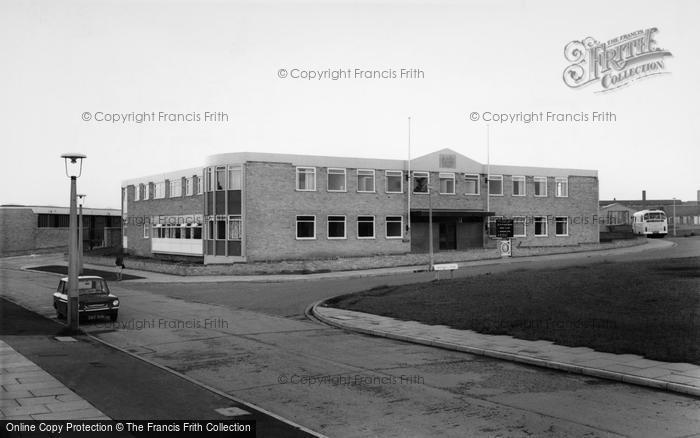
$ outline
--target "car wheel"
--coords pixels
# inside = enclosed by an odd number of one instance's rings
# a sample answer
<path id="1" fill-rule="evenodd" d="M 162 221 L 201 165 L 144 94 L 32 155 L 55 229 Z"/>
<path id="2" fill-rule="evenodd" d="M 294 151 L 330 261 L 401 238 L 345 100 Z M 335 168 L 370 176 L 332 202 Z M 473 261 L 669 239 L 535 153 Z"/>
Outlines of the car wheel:
<path id="1" fill-rule="evenodd" d="M 118 312 L 112 312 L 110 315 L 110 320 L 114 322 L 115 321 L 117 320 L 118 316 Z"/>

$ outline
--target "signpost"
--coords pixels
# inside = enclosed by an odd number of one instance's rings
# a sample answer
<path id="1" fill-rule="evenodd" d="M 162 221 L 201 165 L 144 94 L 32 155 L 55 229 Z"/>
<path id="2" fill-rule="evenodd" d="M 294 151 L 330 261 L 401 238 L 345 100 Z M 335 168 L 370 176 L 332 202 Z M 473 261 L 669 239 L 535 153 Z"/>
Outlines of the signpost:
<path id="1" fill-rule="evenodd" d="M 511 239 L 514 234 L 514 219 L 497 219 L 495 223 L 496 229 L 495 237 L 502 239 L 499 245 L 500 252 L 502 257 L 512 257 L 512 250 Z"/>

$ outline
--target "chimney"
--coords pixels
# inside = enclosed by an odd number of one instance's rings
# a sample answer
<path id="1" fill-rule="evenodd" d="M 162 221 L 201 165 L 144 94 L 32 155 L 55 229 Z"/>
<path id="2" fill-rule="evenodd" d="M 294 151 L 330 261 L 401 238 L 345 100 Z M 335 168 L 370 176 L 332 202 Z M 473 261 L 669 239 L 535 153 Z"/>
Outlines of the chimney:
<path id="1" fill-rule="evenodd" d="M 642 209 L 645 209 L 646 207 L 646 190 L 642 190 Z"/>

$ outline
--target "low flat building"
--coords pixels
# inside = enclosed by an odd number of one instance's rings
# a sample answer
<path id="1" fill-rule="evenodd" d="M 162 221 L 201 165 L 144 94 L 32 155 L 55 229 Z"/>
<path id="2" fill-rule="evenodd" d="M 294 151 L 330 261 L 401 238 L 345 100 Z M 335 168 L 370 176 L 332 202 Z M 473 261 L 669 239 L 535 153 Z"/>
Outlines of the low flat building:
<path id="1" fill-rule="evenodd" d="M 515 244 L 529 246 L 564 246 L 598 242 L 598 179 L 596 170 L 484 165 L 447 148 L 409 161 L 377 159 L 241 152 L 208 156 L 203 166 L 162 174 L 126 180 L 122 182 L 123 245 L 127 252 L 142 256 L 199 260 L 205 263 L 229 263 L 310 259 L 427 252 L 429 248 L 429 218 L 432 211 L 434 251 L 466 250 L 494 246 L 495 221 L 500 218 L 514 218 Z"/>
<path id="2" fill-rule="evenodd" d="M 9 205 L 2 205 L 0 209 L 0 255 L 5 256 L 39 252 L 60 251 L 67 251 L 69 235 L 69 207 Z M 115 209 L 83 208 L 83 231 L 84 249 L 106 246 L 120 246 L 121 226 L 121 210 Z"/>

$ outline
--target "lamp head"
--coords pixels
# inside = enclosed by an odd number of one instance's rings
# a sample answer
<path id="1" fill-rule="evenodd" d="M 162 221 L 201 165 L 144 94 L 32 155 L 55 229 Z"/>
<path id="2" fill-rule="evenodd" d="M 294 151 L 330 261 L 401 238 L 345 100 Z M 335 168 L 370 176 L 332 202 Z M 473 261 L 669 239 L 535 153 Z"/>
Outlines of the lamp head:
<path id="1" fill-rule="evenodd" d="M 70 178 L 77 178 L 81 176 L 82 172 L 82 162 L 86 157 L 86 155 L 78 153 L 65 153 L 61 155 L 65 162 L 66 175 Z"/>

